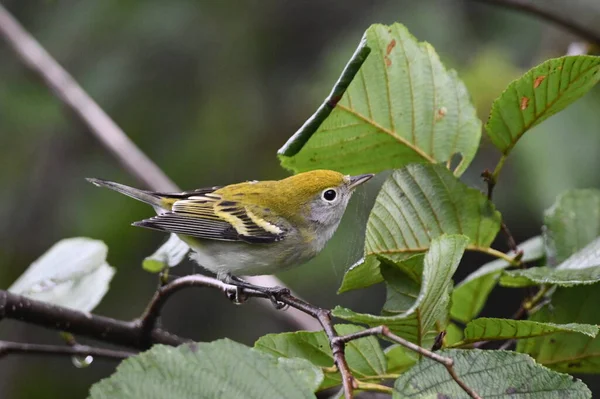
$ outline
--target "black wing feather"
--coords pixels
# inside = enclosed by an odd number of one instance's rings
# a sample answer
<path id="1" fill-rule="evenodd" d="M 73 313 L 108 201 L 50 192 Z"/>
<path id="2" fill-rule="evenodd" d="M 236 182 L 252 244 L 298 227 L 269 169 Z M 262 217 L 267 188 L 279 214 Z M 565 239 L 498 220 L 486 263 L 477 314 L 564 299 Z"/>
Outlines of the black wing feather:
<path id="1" fill-rule="evenodd" d="M 197 218 L 180 215 L 172 212 L 169 212 L 147 219 L 133 223 L 134 226 L 143 227 L 171 233 L 186 235 L 199 238 L 227 241 L 240 241 L 239 235 L 232 225 L 224 221 Z"/>
<path id="2" fill-rule="evenodd" d="M 253 235 L 247 235 L 239 234 L 237 230 L 229 223 L 223 220 L 218 220 L 201 218 L 183 215 L 179 213 L 168 212 L 163 214 L 147 219 L 133 223 L 133 225 L 171 233 L 180 234 L 203 239 L 208 239 L 226 241 L 241 241 L 253 244 L 262 244 L 275 242 L 281 240 L 282 236 L 268 232 L 255 225 L 250 231 Z"/>

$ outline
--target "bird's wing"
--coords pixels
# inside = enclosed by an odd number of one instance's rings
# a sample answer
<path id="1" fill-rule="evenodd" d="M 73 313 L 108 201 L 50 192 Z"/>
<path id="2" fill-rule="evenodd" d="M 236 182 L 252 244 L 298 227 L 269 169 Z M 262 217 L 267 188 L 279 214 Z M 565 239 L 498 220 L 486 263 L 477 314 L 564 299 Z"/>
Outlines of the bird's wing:
<path id="1" fill-rule="evenodd" d="M 209 192 L 202 193 L 194 192 L 185 198 L 177 200 L 173 203 L 171 211 L 157 216 L 134 223 L 134 225 L 173 233 L 186 235 L 199 238 L 226 241 L 241 241 L 251 243 L 269 243 L 280 241 L 284 237 L 286 230 L 285 226 L 280 226 L 266 220 L 257 214 L 264 215 L 268 210 L 259 208 L 253 205 L 245 205 L 235 201 L 223 200 L 220 195 Z"/>

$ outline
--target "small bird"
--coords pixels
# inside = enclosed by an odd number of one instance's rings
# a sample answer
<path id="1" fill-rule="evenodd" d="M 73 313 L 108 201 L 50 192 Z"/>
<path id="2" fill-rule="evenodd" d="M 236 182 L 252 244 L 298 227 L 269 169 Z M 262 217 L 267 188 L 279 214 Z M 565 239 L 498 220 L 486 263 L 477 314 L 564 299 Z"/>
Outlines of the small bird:
<path id="1" fill-rule="evenodd" d="M 106 187 L 151 205 L 157 210 L 158 215 L 132 224 L 133 225 L 176 234 L 192 248 L 192 258 L 204 268 L 216 274 L 221 281 L 244 288 L 250 288 L 266 293 L 277 304 L 273 297 L 283 291 L 280 287 L 260 287 L 246 282 L 236 275 L 261 275 L 275 273 L 306 262 L 318 254 L 337 229 L 353 191 L 358 186 L 372 178 L 373 174 L 347 176 L 335 171 L 325 170 L 313 170 L 276 181 L 251 181 L 224 186 L 205 188 L 179 193 L 166 193 L 141 190 L 117 183 L 93 178 L 86 179 L 97 186 Z"/>

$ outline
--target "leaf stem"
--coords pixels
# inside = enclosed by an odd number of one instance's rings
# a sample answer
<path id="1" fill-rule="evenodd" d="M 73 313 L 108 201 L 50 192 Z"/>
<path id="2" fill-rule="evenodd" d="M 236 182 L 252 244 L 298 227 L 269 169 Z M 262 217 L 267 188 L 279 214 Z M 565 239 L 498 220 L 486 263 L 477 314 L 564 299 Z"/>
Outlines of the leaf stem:
<path id="1" fill-rule="evenodd" d="M 393 389 L 390 387 L 383 385 L 372 383 L 365 382 L 357 380 L 356 383 L 357 389 L 360 390 L 371 391 L 385 393 L 389 394 L 393 393 Z"/>
<path id="2" fill-rule="evenodd" d="M 468 246 L 467 249 L 484 253 L 495 257 L 504 260 L 513 266 L 520 266 L 521 263 L 517 256 L 513 257 L 508 254 L 502 252 L 490 247 Z"/>
<path id="3" fill-rule="evenodd" d="M 321 367 L 322 372 L 325 373 L 337 373 L 338 371 L 338 370 L 337 366 L 333 365 L 334 366 L 326 367 Z"/>
<path id="4" fill-rule="evenodd" d="M 499 160 L 491 176 L 493 181 L 494 185 L 497 183 L 500 173 L 506 161 L 508 156 L 507 154 L 503 154 Z"/>
<path id="5" fill-rule="evenodd" d="M 395 379 L 399 378 L 401 374 L 397 374 L 393 373 L 395 374 L 382 374 L 370 376 L 367 376 L 361 377 L 361 380 L 378 380 L 391 379 Z"/>

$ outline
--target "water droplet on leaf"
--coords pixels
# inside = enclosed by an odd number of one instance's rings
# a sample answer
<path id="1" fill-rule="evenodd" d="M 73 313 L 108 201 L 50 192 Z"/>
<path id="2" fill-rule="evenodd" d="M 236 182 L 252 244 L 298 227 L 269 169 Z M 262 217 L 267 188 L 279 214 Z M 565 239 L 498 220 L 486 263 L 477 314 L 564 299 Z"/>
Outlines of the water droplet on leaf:
<path id="1" fill-rule="evenodd" d="M 77 368 L 85 368 L 91 365 L 94 359 L 92 355 L 88 355 L 84 357 L 80 356 L 72 356 L 72 361 L 73 365 Z"/>

